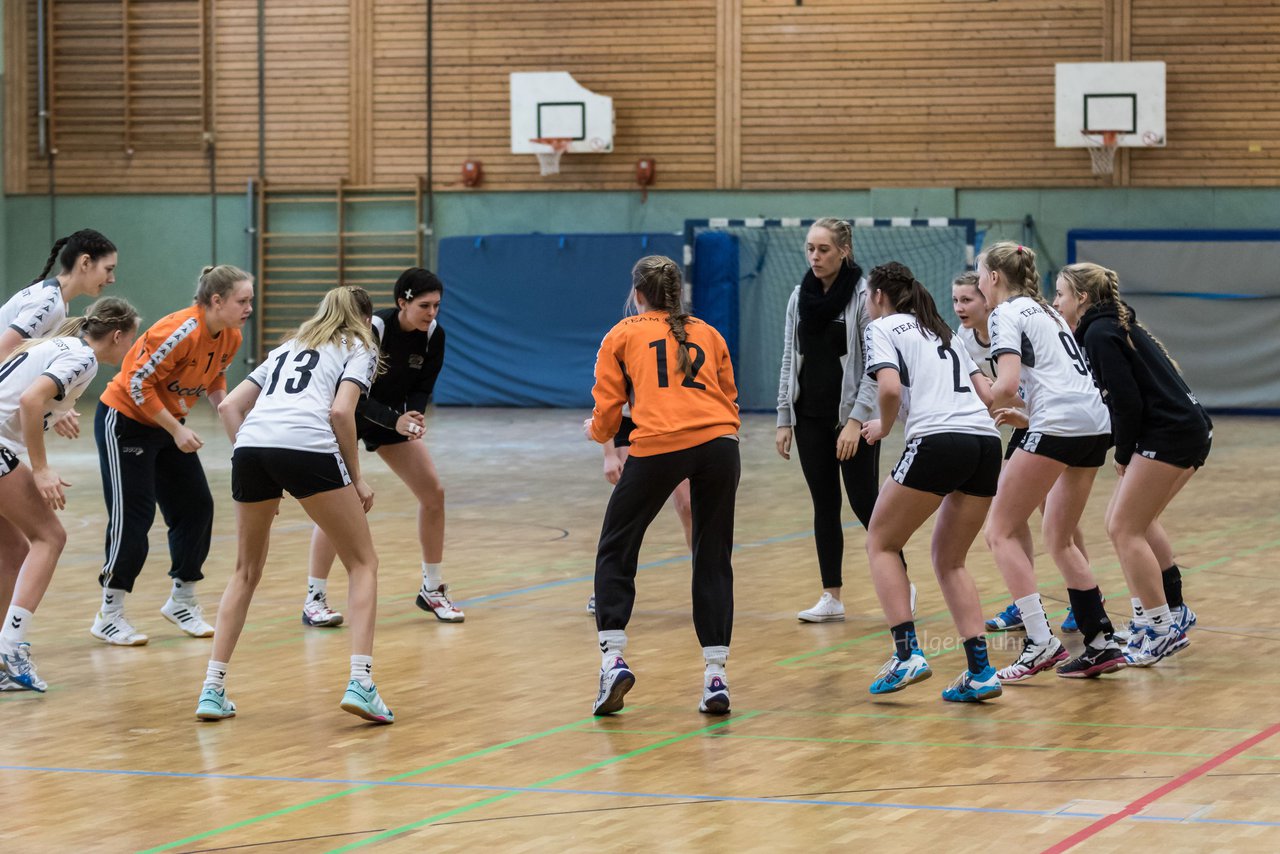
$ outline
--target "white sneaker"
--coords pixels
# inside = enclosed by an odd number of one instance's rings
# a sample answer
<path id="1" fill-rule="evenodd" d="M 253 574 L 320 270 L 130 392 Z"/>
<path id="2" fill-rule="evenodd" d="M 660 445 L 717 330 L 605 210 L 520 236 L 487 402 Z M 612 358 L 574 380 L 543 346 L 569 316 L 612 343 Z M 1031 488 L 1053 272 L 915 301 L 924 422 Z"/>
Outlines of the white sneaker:
<path id="1" fill-rule="evenodd" d="M 326 598 L 322 594 L 305 603 L 302 615 L 302 623 L 307 626 L 320 627 L 335 627 L 341 625 L 344 619 L 343 615 L 328 606 Z"/>
<path id="2" fill-rule="evenodd" d="M 28 691 L 32 689 L 10 678 L 7 672 L 2 668 L 0 668 L 0 692 Z"/>
<path id="3" fill-rule="evenodd" d="M 175 600 L 172 595 L 160 610 L 162 615 L 189 636 L 200 638 L 212 637 L 214 633 L 214 627 L 203 620 L 201 607 L 194 601 Z"/>
<path id="4" fill-rule="evenodd" d="M 147 644 L 150 637 L 137 631 L 126 619 L 122 610 L 109 613 L 98 612 L 90 632 L 95 637 L 109 644 L 125 646 L 138 646 Z"/>
<path id="5" fill-rule="evenodd" d="M 1038 673 L 1051 669 L 1056 664 L 1070 658 L 1069 653 L 1057 637 L 1052 635 L 1046 644 L 1037 644 L 1029 637 L 1025 638 L 1022 651 L 1011 665 L 996 672 L 1001 683 L 1015 683 L 1027 680 Z"/>
<path id="6" fill-rule="evenodd" d="M 717 715 L 728 714 L 730 709 L 729 691 L 726 678 L 718 674 L 711 676 L 704 676 L 703 696 L 698 710 L 704 714 Z"/>
<path id="7" fill-rule="evenodd" d="M 437 590 L 420 589 L 415 601 L 416 606 L 423 610 L 431 612 L 441 621 L 448 622 L 463 622 L 465 618 L 464 612 L 455 606 L 447 594 L 448 584 L 442 584 Z"/>
<path id="8" fill-rule="evenodd" d="M 841 601 L 833 597 L 830 593 L 824 592 L 819 600 L 812 608 L 800 612 L 796 615 L 800 621 L 815 623 L 838 621 L 845 621 L 845 609 Z"/>

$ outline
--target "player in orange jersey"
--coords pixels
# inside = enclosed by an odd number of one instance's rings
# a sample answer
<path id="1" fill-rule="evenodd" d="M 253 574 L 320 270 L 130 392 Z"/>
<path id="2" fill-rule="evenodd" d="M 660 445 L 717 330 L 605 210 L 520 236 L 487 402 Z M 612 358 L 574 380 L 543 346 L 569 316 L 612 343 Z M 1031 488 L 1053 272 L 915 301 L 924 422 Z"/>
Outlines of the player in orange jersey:
<path id="1" fill-rule="evenodd" d="M 102 395 L 94 420 L 108 517 L 105 561 L 99 577 L 103 601 L 90 633 L 110 645 L 142 646 L 149 640 L 125 619 L 124 601 L 148 556 L 148 535 L 158 504 L 168 528 L 173 590 L 160 613 L 191 637 L 209 637 L 214 629 L 203 619 L 194 590 L 210 546 L 214 503 L 197 452 L 204 442 L 184 421 L 196 401 L 205 396 L 215 408 L 226 395 L 225 371 L 242 342 L 241 328 L 252 312 L 253 277 L 232 266 L 205 267 L 200 277 L 194 305 L 160 319 L 133 345 L 117 374 Z"/>
<path id="2" fill-rule="evenodd" d="M 736 492 L 740 473 L 737 391 L 727 346 L 716 329 L 683 310 L 681 276 L 675 263 L 664 256 L 647 256 L 634 266 L 632 299 L 639 313 L 622 320 L 605 336 L 597 357 L 593 415 L 584 424 L 584 433 L 601 444 L 617 434 L 623 405 L 629 403 L 635 427 L 630 437 L 630 455 L 608 503 L 599 542 L 595 578 L 596 617 L 602 661 L 594 715 L 617 713 L 635 678 L 621 656 L 627 641 L 625 630 L 633 609 L 638 556 L 645 531 L 679 482 L 689 479 L 692 509 L 693 618 L 706 663 L 700 712 L 723 715 L 730 710 L 725 668 L 732 628 L 733 604 L 731 556 Z"/>

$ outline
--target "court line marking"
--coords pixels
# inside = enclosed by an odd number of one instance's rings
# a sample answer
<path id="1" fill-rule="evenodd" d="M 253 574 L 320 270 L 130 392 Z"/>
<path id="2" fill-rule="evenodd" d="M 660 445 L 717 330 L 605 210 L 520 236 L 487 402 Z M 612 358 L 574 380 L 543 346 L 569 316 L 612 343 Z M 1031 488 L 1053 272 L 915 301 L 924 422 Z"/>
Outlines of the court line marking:
<path id="1" fill-rule="evenodd" d="M 633 758 L 722 728 L 734 723 L 749 719 L 757 714 L 748 712 L 728 719 L 621 754 L 548 778 L 520 790 L 526 792 L 539 792 L 546 786 Z M 402 834 L 451 816 L 461 814 L 512 797 L 522 792 L 514 791 L 502 791 L 503 787 L 497 787 L 501 793 L 467 805 L 463 805 L 381 833 L 330 851 L 326 854 L 340 854 Z"/>
<path id="2" fill-rule="evenodd" d="M 362 782 L 353 788 L 249 818 L 144 850 L 139 854 L 155 854 L 233 830 L 241 828 L 272 818 L 288 814 L 372 788 L 374 784 Z M 576 721 L 529 735 L 523 736 L 397 775 L 388 778 L 383 784 L 397 783 L 407 778 L 491 754 L 499 750 L 537 740 L 579 726 L 593 718 L 584 718 Z M 166 773 L 158 776 L 188 776 L 176 773 Z"/>
<path id="3" fill-rule="evenodd" d="M 1205 762 L 1133 801 L 1121 809 L 1099 820 L 1044 850 L 1043 854 L 1061 854 L 1098 834 L 1102 831 L 1128 817 L 1136 817 L 1137 813 L 1165 795 L 1182 787 L 1280 732 L 1280 723 L 1277 723 L 1211 758 Z"/>

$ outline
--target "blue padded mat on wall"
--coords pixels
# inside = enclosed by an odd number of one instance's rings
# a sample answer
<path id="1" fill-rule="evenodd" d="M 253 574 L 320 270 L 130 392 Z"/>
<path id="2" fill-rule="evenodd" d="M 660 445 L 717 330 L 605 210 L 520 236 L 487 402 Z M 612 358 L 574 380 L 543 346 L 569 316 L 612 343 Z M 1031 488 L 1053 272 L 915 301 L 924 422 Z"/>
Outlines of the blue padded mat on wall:
<path id="1" fill-rule="evenodd" d="M 630 269 L 639 258 L 652 254 L 666 255 L 680 263 L 683 250 L 682 234 L 533 234 L 446 238 L 439 242 L 438 274 L 446 285 L 439 321 L 448 334 L 445 362 L 433 396 L 438 405 L 455 405 L 590 408 L 596 354 L 603 336 L 621 317 L 630 290 Z"/>

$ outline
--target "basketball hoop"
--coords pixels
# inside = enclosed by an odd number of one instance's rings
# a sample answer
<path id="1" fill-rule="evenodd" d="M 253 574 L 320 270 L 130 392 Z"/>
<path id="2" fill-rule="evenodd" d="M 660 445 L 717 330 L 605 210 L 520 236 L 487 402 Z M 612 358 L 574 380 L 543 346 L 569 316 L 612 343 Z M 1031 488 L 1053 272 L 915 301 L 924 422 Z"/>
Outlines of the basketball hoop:
<path id="1" fill-rule="evenodd" d="M 547 137 L 543 138 L 531 138 L 530 142 L 535 143 L 549 147 L 550 150 L 536 152 L 540 167 L 540 174 L 544 176 L 558 174 L 561 156 L 569 147 L 573 140 L 569 138 L 562 138 Z"/>
<path id="2" fill-rule="evenodd" d="M 1114 165 L 1115 157 L 1118 146 L 1119 131 L 1083 131 L 1083 135 L 1092 143 L 1088 150 L 1091 158 L 1093 175 L 1110 175 L 1114 173 Z"/>

